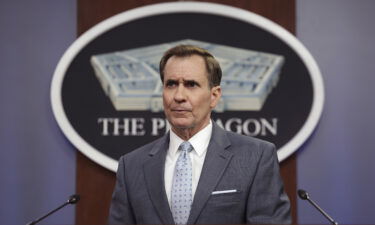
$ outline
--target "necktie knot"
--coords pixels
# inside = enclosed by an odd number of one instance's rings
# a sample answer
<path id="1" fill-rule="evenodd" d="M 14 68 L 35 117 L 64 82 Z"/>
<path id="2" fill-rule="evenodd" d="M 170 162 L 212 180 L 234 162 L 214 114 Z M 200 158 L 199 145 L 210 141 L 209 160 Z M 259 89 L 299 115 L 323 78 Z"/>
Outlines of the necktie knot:
<path id="1" fill-rule="evenodd" d="M 193 150 L 193 146 L 189 143 L 191 142 L 186 141 L 184 142 L 182 142 L 179 147 L 179 151 L 180 150 L 183 152 L 187 152 L 187 153 L 192 151 Z"/>

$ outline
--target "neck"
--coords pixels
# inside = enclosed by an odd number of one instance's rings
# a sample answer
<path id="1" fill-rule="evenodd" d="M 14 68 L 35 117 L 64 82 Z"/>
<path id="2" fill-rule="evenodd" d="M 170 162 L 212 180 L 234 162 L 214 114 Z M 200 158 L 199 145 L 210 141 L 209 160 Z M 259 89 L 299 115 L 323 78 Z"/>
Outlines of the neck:
<path id="1" fill-rule="evenodd" d="M 194 132 L 188 128 L 172 128 L 173 132 L 179 137 L 185 141 L 189 140 L 192 136 L 193 136 L 198 132 Z"/>

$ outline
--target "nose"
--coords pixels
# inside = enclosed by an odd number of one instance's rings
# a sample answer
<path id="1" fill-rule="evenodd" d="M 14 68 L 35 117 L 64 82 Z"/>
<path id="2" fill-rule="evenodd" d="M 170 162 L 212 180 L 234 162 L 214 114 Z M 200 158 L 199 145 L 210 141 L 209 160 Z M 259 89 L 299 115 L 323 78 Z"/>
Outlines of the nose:
<path id="1" fill-rule="evenodd" d="M 186 96 L 185 89 L 183 84 L 179 84 L 174 94 L 174 100 L 177 102 L 184 102 L 186 100 Z"/>

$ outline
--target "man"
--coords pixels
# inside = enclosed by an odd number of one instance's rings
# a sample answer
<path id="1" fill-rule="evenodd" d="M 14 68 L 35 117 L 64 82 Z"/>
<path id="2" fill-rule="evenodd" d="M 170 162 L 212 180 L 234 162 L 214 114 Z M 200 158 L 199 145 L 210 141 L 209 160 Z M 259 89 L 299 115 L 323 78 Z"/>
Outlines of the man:
<path id="1" fill-rule="evenodd" d="M 113 195 L 110 211 L 109 224 L 242 224 L 246 223 L 259 224 L 284 224 L 291 223 L 289 200 L 283 189 L 283 184 L 279 174 L 277 155 L 273 144 L 253 138 L 226 131 L 211 121 L 211 112 L 221 98 L 221 70 L 219 64 L 209 52 L 194 46 L 181 45 L 168 50 L 160 61 L 160 73 L 163 86 L 163 102 L 165 114 L 171 126 L 171 130 L 165 136 L 130 153 L 120 158 L 117 174 L 117 180 Z"/>

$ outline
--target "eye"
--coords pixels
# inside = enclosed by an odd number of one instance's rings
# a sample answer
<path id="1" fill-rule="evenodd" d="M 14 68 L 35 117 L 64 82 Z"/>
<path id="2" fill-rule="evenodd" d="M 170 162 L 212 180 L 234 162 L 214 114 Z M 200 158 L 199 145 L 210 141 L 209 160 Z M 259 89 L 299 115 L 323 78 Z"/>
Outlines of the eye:
<path id="1" fill-rule="evenodd" d="M 178 84 L 177 81 L 171 80 L 169 80 L 165 82 L 165 86 L 168 87 L 173 87 L 177 85 Z"/>
<path id="2" fill-rule="evenodd" d="M 190 87 L 190 88 L 199 86 L 199 84 L 197 82 L 193 81 L 186 81 L 185 84 L 186 87 Z"/>

